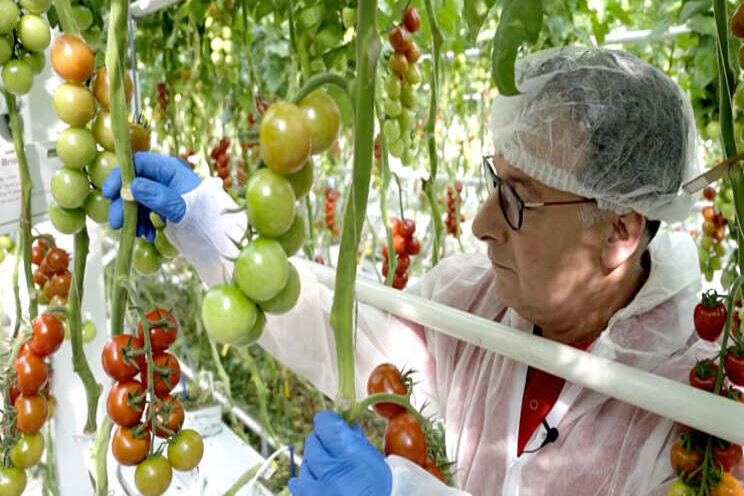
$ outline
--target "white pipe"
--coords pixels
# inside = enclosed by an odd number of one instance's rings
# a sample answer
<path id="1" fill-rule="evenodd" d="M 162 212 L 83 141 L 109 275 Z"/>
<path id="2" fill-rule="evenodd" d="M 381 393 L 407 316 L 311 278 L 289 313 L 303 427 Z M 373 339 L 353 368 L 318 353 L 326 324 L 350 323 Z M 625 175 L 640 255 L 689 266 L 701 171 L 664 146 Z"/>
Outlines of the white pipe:
<path id="1" fill-rule="evenodd" d="M 182 0 L 138 0 L 131 4 L 129 9 L 131 17 L 135 19 L 144 17 L 149 14 L 165 8 L 173 4 L 180 2 Z"/>
<path id="2" fill-rule="evenodd" d="M 585 352 L 499 324 L 477 316 L 357 277 L 356 294 L 358 300 L 448 335 L 493 351 L 520 362 L 558 376 L 582 386 L 738 444 L 744 444 L 744 405 L 663 377 Z M 335 282 L 335 271 L 327 267 L 297 259 L 315 273 L 321 283 L 332 288 Z"/>

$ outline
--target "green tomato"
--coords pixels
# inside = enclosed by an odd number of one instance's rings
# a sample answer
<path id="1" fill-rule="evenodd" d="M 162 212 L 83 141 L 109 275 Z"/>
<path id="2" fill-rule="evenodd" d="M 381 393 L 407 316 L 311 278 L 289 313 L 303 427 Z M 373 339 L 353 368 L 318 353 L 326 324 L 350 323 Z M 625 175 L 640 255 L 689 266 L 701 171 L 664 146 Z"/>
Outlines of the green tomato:
<path id="1" fill-rule="evenodd" d="M 257 316 L 257 307 L 241 291 L 237 286 L 230 284 L 216 285 L 208 291 L 202 300 L 201 317 L 208 334 L 217 341 L 226 344 L 234 344 L 248 336 L 255 323 Z"/>
<path id="2" fill-rule="evenodd" d="M 269 168 L 281 174 L 289 174 L 298 171 L 304 164 L 312 152 L 312 135 L 310 127 L 300 108 L 289 102 L 279 101 L 269 106 L 262 119 L 259 131 L 259 143 L 262 158 Z"/>
<path id="3" fill-rule="evenodd" d="M 29 12 L 36 14 L 41 14 L 45 12 L 50 8 L 52 1 L 50 0 L 20 0 L 21 7 Z"/>
<path id="4" fill-rule="evenodd" d="M 108 212 L 110 205 L 110 200 L 104 197 L 101 191 L 97 190 L 91 190 L 89 193 L 84 205 L 85 212 L 93 221 L 99 224 L 107 223 L 108 219 Z"/>
<path id="5" fill-rule="evenodd" d="M 142 239 L 137 239 L 133 252 L 132 265 L 136 272 L 142 275 L 151 275 L 157 272 L 161 265 L 161 261 L 159 253 L 153 244 Z"/>
<path id="6" fill-rule="evenodd" d="M 203 441 L 199 433 L 191 429 L 183 429 L 174 440 L 169 443 L 167 452 L 169 461 L 174 470 L 183 471 L 189 471 L 194 469 L 202 459 L 204 448 Z"/>
<path id="7" fill-rule="evenodd" d="M 710 121 L 706 126 L 706 132 L 709 139 L 715 141 L 720 135 L 721 130 L 720 127 L 720 123 L 716 121 Z"/>
<path id="8" fill-rule="evenodd" d="M 710 249 L 713 245 L 713 239 L 711 236 L 707 235 L 703 235 L 701 238 L 701 242 L 700 244 L 703 250 L 707 251 L 711 250 Z"/>
<path id="9" fill-rule="evenodd" d="M 385 136 L 386 142 L 391 143 L 397 140 L 400 136 L 401 130 L 400 125 L 398 120 L 393 119 L 389 119 L 384 122 L 383 127 L 383 132 Z"/>
<path id="10" fill-rule="evenodd" d="M 33 71 L 30 66 L 26 62 L 19 60 L 10 60 L 3 65 L 1 75 L 4 88 L 9 92 L 17 96 L 23 95 L 29 92 L 33 83 Z"/>
<path id="11" fill-rule="evenodd" d="M 727 203 L 733 203 L 734 199 L 734 195 L 733 188 L 729 188 L 724 191 L 724 197 Z"/>
<path id="12" fill-rule="evenodd" d="M 397 76 L 392 74 L 386 78 L 384 83 L 384 87 L 388 97 L 392 100 L 399 99 L 401 92 L 401 83 Z"/>
<path id="13" fill-rule="evenodd" d="M 35 76 L 36 75 L 40 74 L 43 70 L 45 66 L 46 60 L 43 52 L 36 52 L 24 51 L 21 57 L 21 59 L 27 63 L 32 70 Z"/>
<path id="14" fill-rule="evenodd" d="M 406 147 L 404 151 L 403 155 L 401 158 L 401 163 L 406 166 L 411 166 L 414 162 L 415 156 L 413 152 L 410 147 Z"/>
<path id="15" fill-rule="evenodd" d="M 165 258 L 171 259 L 179 255 L 179 251 L 173 246 L 166 236 L 162 229 L 158 229 L 156 232 L 156 236 L 154 242 L 154 244 L 159 253 Z"/>
<path id="16" fill-rule="evenodd" d="M 78 4 L 72 6 L 72 13 L 76 24 L 79 30 L 82 31 L 86 30 L 92 26 L 94 19 L 91 11 L 87 7 Z"/>
<path id="17" fill-rule="evenodd" d="M 160 454 L 139 463 L 135 471 L 135 484 L 137 488 L 143 496 L 159 496 L 165 492 L 170 485 L 172 478 L 172 467 L 165 457 Z"/>
<path id="18" fill-rule="evenodd" d="M 253 344 L 261 337 L 266 321 L 265 315 L 262 309 L 258 306 L 256 307 L 257 313 L 256 322 L 246 335 L 240 340 L 234 343 L 233 346 L 240 347 L 244 347 Z"/>
<path id="19" fill-rule="evenodd" d="M 103 151 L 96 156 L 94 161 L 88 168 L 88 173 L 91 181 L 97 189 L 102 189 L 103 185 L 111 172 L 118 165 L 115 153 L 108 151 Z"/>
<path id="20" fill-rule="evenodd" d="M 234 267 L 234 279 L 239 288 L 253 301 L 263 301 L 271 299 L 279 293 L 286 285 L 289 273 L 289 265 L 286 254 L 277 240 L 259 237 L 240 252 Z"/>
<path id="21" fill-rule="evenodd" d="M 89 163 L 95 159 L 97 151 L 95 138 L 91 132 L 85 128 L 81 127 L 69 127 L 62 132 L 58 138 L 56 144 L 57 153 L 64 165 L 70 168 L 82 169 Z"/>
<path id="22" fill-rule="evenodd" d="M 0 468 L 0 493 L 4 496 L 20 496 L 25 489 L 27 482 L 27 478 L 24 470 L 16 467 L 11 467 L 7 468 Z M 4 5 L 0 4 L 0 8 L 4 8 Z"/>
<path id="23" fill-rule="evenodd" d="M 297 214 L 289 230 L 283 234 L 276 238 L 281 245 L 288 257 L 293 255 L 299 251 L 304 241 L 306 227 L 304 217 Z"/>
<path id="24" fill-rule="evenodd" d="M 726 249 L 722 243 L 715 243 L 714 246 L 714 250 L 717 255 L 722 257 L 726 253 Z"/>
<path id="25" fill-rule="evenodd" d="M 396 117 L 400 115 L 402 110 L 401 103 L 397 100 L 385 99 L 383 105 L 383 109 L 386 114 L 391 117 Z"/>
<path id="26" fill-rule="evenodd" d="M 401 97 L 401 101 L 404 107 L 410 109 L 415 107 L 417 102 L 416 94 L 413 87 L 409 84 L 410 85 L 406 85 L 402 88 Z"/>
<path id="27" fill-rule="evenodd" d="M 102 110 L 95 119 L 92 130 L 96 140 L 105 150 L 113 152 L 115 151 L 115 147 L 113 134 L 110 114 L 108 111 Z"/>
<path id="28" fill-rule="evenodd" d="M 18 26 L 20 19 L 20 11 L 13 0 L 0 0 L 0 34 L 10 34 Z"/>
<path id="29" fill-rule="evenodd" d="M 24 469 L 32 467 L 40 460 L 43 453 L 44 445 L 44 439 L 42 435 L 38 433 L 33 435 L 22 435 L 18 441 L 14 444 L 10 450 L 10 458 L 12 465 L 20 469 Z"/>
<path id="30" fill-rule="evenodd" d="M 62 207 L 68 209 L 73 209 L 82 207 L 88 197 L 89 189 L 89 182 L 86 174 L 78 170 L 62 167 L 55 172 L 51 180 L 51 193 L 56 202 Z"/>
<path id="31" fill-rule="evenodd" d="M 82 327 L 81 329 L 82 333 L 82 337 L 83 343 L 88 343 L 94 340 L 97 335 L 97 330 L 94 322 L 90 320 L 86 320 L 86 321 L 82 323 Z"/>
<path id="32" fill-rule="evenodd" d="M 304 115 L 311 132 L 312 153 L 317 154 L 327 150 L 335 142 L 340 126 L 340 116 L 339 111 L 334 101 L 328 94 L 321 90 L 315 90 L 307 96 L 299 103 L 299 107 Z"/>
<path id="33" fill-rule="evenodd" d="M 96 99 L 93 93 L 85 86 L 73 83 L 66 83 L 59 86 L 55 92 L 53 98 L 53 106 L 58 117 L 64 122 L 72 126 L 85 126 L 93 117 L 97 109 Z"/>
<path id="34" fill-rule="evenodd" d="M 0 66 L 6 62 L 11 59 L 13 52 L 13 42 L 6 36 L 0 36 Z"/>
<path id="35" fill-rule="evenodd" d="M 417 85 L 421 82 L 422 77 L 417 64 L 409 64 L 408 69 L 405 74 L 405 80 L 409 83 L 409 87 Z"/>
<path id="36" fill-rule="evenodd" d="M 720 256 L 716 253 L 710 260 L 710 268 L 714 270 L 721 270 L 722 266 L 722 262 Z"/>
<path id="37" fill-rule="evenodd" d="M 726 218 L 729 222 L 733 222 L 735 219 L 735 211 L 733 203 L 724 203 L 721 207 L 721 212 L 724 218 Z"/>
<path id="38" fill-rule="evenodd" d="M 314 166 L 312 160 L 309 158 L 305 165 L 297 172 L 285 176 L 290 183 L 295 194 L 296 200 L 300 200 L 309 192 L 312 187 L 314 179 Z"/>
<path id="39" fill-rule="evenodd" d="M 289 276 L 285 286 L 276 296 L 269 300 L 265 301 L 259 301 L 258 305 L 262 308 L 264 312 L 272 314 L 282 314 L 287 312 L 294 307 L 299 297 L 300 291 L 300 280 L 299 275 L 295 267 L 290 262 L 289 267 Z"/>
<path id="40" fill-rule="evenodd" d="M 295 217 L 295 194 L 289 181 L 283 176 L 270 169 L 264 168 L 253 173 L 247 182 L 245 195 L 246 199 L 246 209 L 249 223 L 262 235 L 272 237 L 280 235 L 289 229 Z"/>
<path id="41" fill-rule="evenodd" d="M 391 155 L 398 158 L 402 157 L 405 151 L 405 147 L 404 140 L 399 139 L 388 145 L 388 150 Z"/>
<path id="42" fill-rule="evenodd" d="M 9 251 L 10 251 L 14 248 L 15 244 L 12 238 L 8 235 L 0 235 L 0 250 Z"/>
<path id="43" fill-rule="evenodd" d="M 405 134 L 406 131 L 412 131 L 415 127 L 415 123 L 416 121 L 414 112 L 408 109 L 404 109 L 399 118 L 400 125 L 402 134 Z"/>
<path id="44" fill-rule="evenodd" d="M 63 234 L 75 234 L 85 227 L 85 211 L 82 209 L 64 209 L 55 202 L 54 202 L 49 205 L 49 214 L 50 220 L 55 228 Z"/>
<path id="45" fill-rule="evenodd" d="M 17 31 L 18 39 L 24 47 L 28 50 L 36 52 L 45 50 L 49 46 L 51 39 L 51 32 L 49 26 L 44 18 L 36 14 L 25 14 L 21 19 Z"/>
<path id="46" fill-rule="evenodd" d="M 710 259 L 710 255 L 708 251 L 704 250 L 700 247 L 698 250 L 698 256 L 699 260 L 702 264 L 706 264 L 708 263 Z"/>
<path id="47" fill-rule="evenodd" d="M 681 481 L 678 480 L 671 484 L 667 491 L 666 496 L 695 496 L 695 491 Z"/>
<path id="48" fill-rule="evenodd" d="M 348 29 L 356 24 L 357 14 L 357 9 L 349 7 L 344 7 L 342 10 L 342 19 L 344 27 Z"/>

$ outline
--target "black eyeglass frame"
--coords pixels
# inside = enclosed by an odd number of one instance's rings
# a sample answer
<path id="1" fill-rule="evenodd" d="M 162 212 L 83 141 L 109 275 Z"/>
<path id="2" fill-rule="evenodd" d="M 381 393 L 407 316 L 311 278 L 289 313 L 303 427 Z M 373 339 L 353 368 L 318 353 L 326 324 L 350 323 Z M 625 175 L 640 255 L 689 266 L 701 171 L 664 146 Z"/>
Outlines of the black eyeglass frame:
<path id="1" fill-rule="evenodd" d="M 525 208 L 538 208 L 548 206 L 575 205 L 589 203 L 593 203 L 594 199 L 587 199 L 549 202 L 525 202 L 517 193 L 512 186 L 501 178 L 496 171 L 493 162 L 493 155 L 484 155 L 482 164 L 486 175 L 490 180 L 485 181 L 489 196 L 497 189 L 499 190 L 499 203 L 503 216 L 513 231 L 517 231 L 521 228 L 523 221 L 523 212 Z M 516 227 L 512 222 L 509 217 L 505 203 L 505 196 L 502 191 L 503 186 L 508 188 L 509 193 L 516 199 L 518 210 L 518 221 Z"/>

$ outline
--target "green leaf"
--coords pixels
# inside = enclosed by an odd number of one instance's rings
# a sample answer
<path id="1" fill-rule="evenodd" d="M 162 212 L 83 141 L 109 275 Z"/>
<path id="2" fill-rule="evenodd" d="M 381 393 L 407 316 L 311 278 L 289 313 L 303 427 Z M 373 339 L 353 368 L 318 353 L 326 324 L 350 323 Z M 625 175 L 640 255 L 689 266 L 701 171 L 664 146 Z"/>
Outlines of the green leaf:
<path id="1" fill-rule="evenodd" d="M 623 8 L 620 2 L 614 1 L 610 1 L 605 6 L 605 10 L 617 19 L 623 24 L 627 26 L 632 26 L 633 22 L 630 16 Z"/>
<path id="2" fill-rule="evenodd" d="M 467 24 L 470 37 L 474 41 L 483 24 L 489 11 L 494 4 L 494 0 L 467 0 L 464 5 L 464 17 Z"/>
<path id="3" fill-rule="evenodd" d="M 692 31 L 703 34 L 712 36 L 716 36 L 717 31 L 716 30 L 715 20 L 713 16 L 698 15 L 689 20 L 688 25 Z"/>
<path id="4" fill-rule="evenodd" d="M 519 47 L 525 42 L 536 43 L 542 26 L 543 14 L 541 0 L 506 0 L 504 4 L 492 45 L 492 77 L 500 92 L 505 95 L 515 95 L 519 93 L 516 87 L 514 75 L 515 61 Z"/>
<path id="5" fill-rule="evenodd" d="M 596 43 L 600 45 L 604 43 L 605 37 L 609 32 L 609 27 L 607 22 L 601 22 L 596 14 L 596 12 L 592 12 L 591 19 L 592 32 L 596 40 Z"/>
<path id="6" fill-rule="evenodd" d="M 699 14 L 711 11 L 712 7 L 712 0 L 696 0 L 687 2 L 684 4 L 680 12 L 678 22 L 683 23 L 695 16 Z"/>

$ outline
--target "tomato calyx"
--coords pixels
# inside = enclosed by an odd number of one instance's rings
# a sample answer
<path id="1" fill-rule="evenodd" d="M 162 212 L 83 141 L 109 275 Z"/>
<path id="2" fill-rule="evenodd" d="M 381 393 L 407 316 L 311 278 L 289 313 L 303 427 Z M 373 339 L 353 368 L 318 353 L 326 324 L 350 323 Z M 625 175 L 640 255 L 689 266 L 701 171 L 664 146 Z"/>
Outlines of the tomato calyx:
<path id="1" fill-rule="evenodd" d="M 714 391 L 716 379 L 718 372 L 718 367 L 712 359 L 706 359 L 702 360 L 699 360 L 690 372 L 689 379 L 690 385 L 696 388 L 711 392 Z"/>

